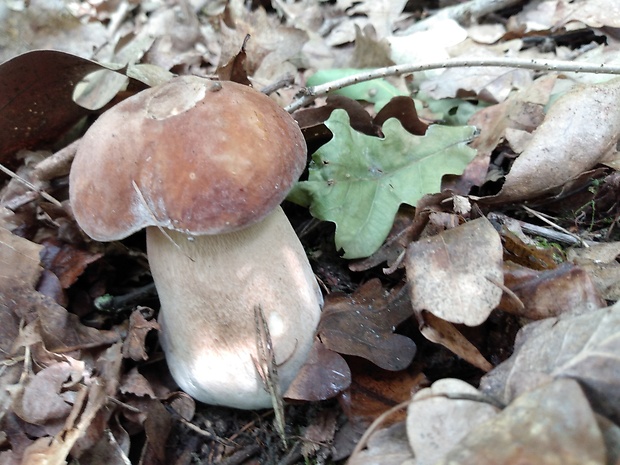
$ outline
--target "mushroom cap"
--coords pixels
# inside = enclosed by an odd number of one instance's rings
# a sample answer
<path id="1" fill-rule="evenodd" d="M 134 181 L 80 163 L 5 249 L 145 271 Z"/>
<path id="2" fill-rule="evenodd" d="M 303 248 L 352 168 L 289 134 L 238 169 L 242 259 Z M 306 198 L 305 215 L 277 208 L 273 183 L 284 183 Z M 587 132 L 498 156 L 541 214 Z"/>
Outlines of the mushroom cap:
<path id="1" fill-rule="evenodd" d="M 70 175 L 70 196 L 73 212 L 82 229 L 95 240 L 108 241 L 121 239 L 147 226 L 158 226 L 194 235 L 215 234 L 237 230 L 258 222 L 281 203 L 306 165 L 306 146 L 299 127 L 292 117 L 267 96 L 249 87 L 231 82 L 219 82 L 193 76 L 182 76 L 128 98 L 103 114 L 90 128 L 80 142 Z"/>

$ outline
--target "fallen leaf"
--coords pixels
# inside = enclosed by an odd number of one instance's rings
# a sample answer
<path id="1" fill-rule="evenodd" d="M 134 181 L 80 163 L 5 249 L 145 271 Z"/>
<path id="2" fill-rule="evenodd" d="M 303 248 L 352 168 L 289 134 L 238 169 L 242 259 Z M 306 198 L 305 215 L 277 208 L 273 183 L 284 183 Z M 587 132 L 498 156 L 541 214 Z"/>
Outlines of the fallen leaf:
<path id="1" fill-rule="evenodd" d="M 223 19 L 218 26 L 218 40 L 222 48 L 219 60 L 226 61 L 236 55 L 245 38 L 249 34 L 251 38 L 246 45 L 247 58 L 246 65 L 247 73 L 256 81 L 270 83 L 282 78 L 287 73 L 293 74 L 297 72 L 297 68 L 291 63 L 292 59 L 297 56 L 308 39 L 308 33 L 299 29 L 282 24 L 279 19 L 267 14 L 262 7 L 252 10 L 245 8 L 242 2 L 228 2 Z"/>
<path id="2" fill-rule="evenodd" d="M 502 267 L 502 248 L 499 236 L 489 221 L 484 218 L 479 218 L 431 237 L 421 239 L 409 245 L 406 257 L 407 278 L 413 308 L 417 311 L 425 310 L 444 320 L 474 326 L 482 324 L 501 300 L 502 290 L 499 286 L 503 282 Z"/>
<path id="3" fill-rule="evenodd" d="M 393 333 L 396 326 L 409 316 L 402 309 L 391 307 L 381 283 L 378 279 L 372 279 L 360 287 L 353 295 L 331 294 L 327 296 L 318 330 L 319 337 L 325 346 L 334 352 L 361 357 L 371 361 L 383 369 L 397 371 L 404 369 L 411 363 L 416 351 L 415 343 L 407 337 Z"/>
<path id="4" fill-rule="evenodd" d="M 302 454 L 307 461 L 310 456 L 315 456 L 318 450 L 333 441 L 337 426 L 337 411 L 333 410 L 320 411 L 308 426 L 304 428 L 302 436 L 303 440 L 302 450 Z"/>
<path id="5" fill-rule="evenodd" d="M 283 397 L 287 399 L 314 401 L 326 400 L 335 396 L 350 386 L 351 380 L 351 372 L 345 360 L 338 354 L 328 349 L 319 341 L 315 340 L 307 359 L 295 378 L 289 386 Z"/>
<path id="6" fill-rule="evenodd" d="M 104 255 L 101 253 L 94 253 L 77 247 L 71 244 L 59 242 L 54 237 L 41 242 L 44 248 L 41 254 L 41 261 L 43 265 L 57 276 L 63 289 L 67 289 L 76 282 L 78 278 L 84 271 L 88 265 L 96 261 Z"/>
<path id="7" fill-rule="evenodd" d="M 475 158 L 466 169 L 463 176 L 467 181 L 468 186 L 483 184 L 487 178 L 490 158 L 491 154 L 503 139 L 508 129 L 517 129 L 531 132 L 540 125 L 544 118 L 544 106 L 547 102 L 557 77 L 553 75 L 540 77 L 528 87 L 514 93 L 501 103 L 483 109 L 477 112 L 469 119 L 468 124 L 477 127 L 480 133 L 470 145 L 479 152 Z"/>
<path id="8" fill-rule="evenodd" d="M 23 148 L 31 148 L 42 142 L 54 140 L 64 131 L 68 129 L 89 112 L 72 101 L 74 85 L 90 72 L 104 68 L 97 63 L 63 52 L 47 50 L 40 50 L 23 54 L 0 64 L 0 131 L 2 135 L 0 142 L 0 162 L 4 162 L 9 154 Z"/>
<path id="9" fill-rule="evenodd" d="M 399 121 L 390 118 L 383 126 L 384 139 L 367 136 L 352 129 L 346 112 L 335 109 L 325 124 L 335 136 L 315 153 L 309 171 L 308 181 L 300 182 L 295 186 L 294 191 L 302 191 L 302 198 L 310 198 L 310 212 L 317 218 L 336 223 L 336 247 L 345 251 L 344 258 L 359 258 L 369 256 L 379 248 L 391 229 L 396 213 L 402 202 L 414 206 L 426 194 L 439 192 L 441 188 L 441 178 L 447 174 L 460 174 L 476 153 L 465 145 L 473 135 L 473 127 L 448 127 L 431 125 L 424 136 L 415 136 L 404 130 Z"/>
<path id="10" fill-rule="evenodd" d="M 558 379 L 553 382 L 521 395 L 496 416 L 472 431 L 449 452 L 437 465 L 457 464 L 462 465 L 513 465 L 531 463 L 542 465 L 602 465 L 606 464 L 605 445 L 593 412 L 578 383 L 570 379 Z"/>
<path id="11" fill-rule="evenodd" d="M 420 390 L 413 396 L 407 411 L 407 436 L 416 459 L 416 465 L 433 465 L 447 453 L 472 430 L 497 415 L 499 409 L 485 402 L 480 392 L 469 384 L 457 379 L 446 378 L 434 382 L 431 387 Z"/>
<path id="12" fill-rule="evenodd" d="M 565 312 L 582 313 L 598 309 L 605 306 L 605 302 L 600 295 L 586 271 L 582 268 L 566 263 L 552 270 L 536 271 L 507 261 L 504 265 L 504 283 L 514 294 L 519 300 L 515 301 L 514 297 L 505 293 L 498 307 L 502 310 L 513 314 L 531 319 L 540 319 L 557 316 Z"/>
<path id="13" fill-rule="evenodd" d="M 27 3 L 21 3 L 3 2 L 2 21 L 0 25 L 2 32 L 0 40 L 0 63 L 28 50 L 47 49 L 53 49 L 85 57 L 91 57 L 94 51 L 102 47 L 110 40 L 108 29 L 101 21 L 84 21 L 69 12 L 70 6 L 62 2 L 43 0 L 31 0 Z"/>
<path id="14" fill-rule="evenodd" d="M 145 314 L 153 316 L 153 311 L 140 306 L 131 313 L 129 320 L 129 327 L 127 336 L 123 342 L 122 354 L 124 358 L 129 358 L 136 361 L 148 359 L 145 346 L 146 338 L 149 333 L 153 330 L 160 331 L 160 326 L 154 318 L 147 320 Z"/>
<path id="15" fill-rule="evenodd" d="M 362 359 L 349 359 L 352 375 L 352 382 L 350 388 L 340 395 L 339 402 L 350 423 L 366 427 L 380 415 L 395 406 L 411 398 L 411 394 L 423 386 L 427 385 L 428 381 L 424 375 L 417 366 L 397 372 L 383 370 Z M 387 426 L 404 420 L 406 415 L 405 409 L 389 417 L 382 425 Z"/>
<path id="16" fill-rule="evenodd" d="M 248 86 L 253 86 L 248 78 L 246 69 L 245 68 L 245 62 L 247 58 L 247 54 L 245 48 L 247 41 L 251 38 L 248 34 L 244 40 L 239 52 L 235 55 L 225 64 L 217 68 L 216 72 L 219 80 L 227 80 L 239 83 Z"/>
<path id="17" fill-rule="evenodd" d="M 567 253 L 567 259 L 584 269 L 591 278 L 595 286 L 600 293 L 601 297 L 607 300 L 614 301 L 620 300 L 620 263 L 618 263 L 617 258 L 620 253 L 620 242 L 606 242 L 604 243 L 596 243 L 587 248 L 575 249 L 577 248 L 570 249 Z"/>
<path id="18" fill-rule="evenodd" d="M 480 390 L 508 404 L 524 391 L 549 382 L 552 378 L 567 377 L 578 380 L 595 410 L 617 422 L 620 418 L 620 379 L 617 375 L 620 371 L 620 303 L 616 305 L 577 315 L 566 314 L 555 318 L 549 318 L 528 324 L 519 331 L 515 344 L 515 350 L 511 357 L 481 379 Z"/>
<path id="19" fill-rule="evenodd" d="M 514 162 L 500 192 L 492 201 L 496 202 L 513 202 L 540 196 L 553 189 L 562 185 L 600 162 L 615 145 L 620 135 L 620 112 L 616 104 L 620 97 L 620 78 L 602 84 L 576 87 L 558 99 L 550 108 L 543 122 L 534 133 L 529 145 Z M 605 124 L 601 124 L 601 115 L 605 115 Z"/>
<path id="20" fill-rule="evenodd" d="M 428 312 L 423 312 L 418 317 L 420 324 L 420 332 L 429 340 L 435 343 L 442 345 L 458 356 L 474 366 L 486 372 L 490 371 L 493 367 L 473 344 L 459 332 L 453 324 L 447 321 L 443 320 Z"/>

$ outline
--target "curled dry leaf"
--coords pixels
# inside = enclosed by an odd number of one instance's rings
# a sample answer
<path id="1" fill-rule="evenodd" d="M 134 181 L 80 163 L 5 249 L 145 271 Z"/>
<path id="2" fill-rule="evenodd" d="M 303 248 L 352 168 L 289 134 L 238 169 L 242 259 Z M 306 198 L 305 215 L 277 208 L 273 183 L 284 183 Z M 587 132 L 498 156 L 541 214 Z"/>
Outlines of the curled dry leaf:
<path id="1" fill-rule="evenodd" d="M 564 95 L 553 104 L 542 123 L 534 133 L 530 143 L 513 164 L 500 193 L 495 197 L 494 201 L 510 202 L 536 197 L 564 184 L 584 171 L 590 169 L 605 158 L 609 151 L 614 148 L 620 136 L 620 79 L 614 79 L 602 84 L 576 87 Z"/>
<path id="2" fill-rule="evenodd" d="M 150 331 L 154 330 L 158 331 L 160 326 L 155 319 L 147 320 L 143 313 L 144 307 L 135 309 L 130 316 L 129 323 L 129 328 L 127 336 L 123 344 L 123 358 L 130 358 L 135 361 L 144 360 L 148 358 L 146 351 L 145 344 L 146 337 Z"/>
<path id="3" fill-rule="evenodd" d="M 408 439 L 416 458 L 416 465 L 433 465 L 447 453 L 463 438 L 473 429 L 496 415 L 499 411 L 496 407 L 484 402 L 483 397 L 478 390 L 461 380 L 449 378 L 445 378 L 437 381 L 429 388 L 422 389 L 414 395 L 408 409 L 406 422 Z"/>
<path id="4" fill-rule="evenodd" d="M 620 303 L 616 305 L 579 315 L 563 315 L 557 318 L 549 318 L 526 325 L 522 328 L 517 336 L 514 354 L 482 379 L 480 389 L 507 404 L 524 391 L 549 382 L 554 377 L 568 377 L 579 381 L 596 411 L 609 417 L 616 423 L 620 418 Z"/>
<path id="5" fill-rule="evenodd" d="M 409 245 L 406 258 L 407 279 L 413 308 L 417 311 L 425 310 L 447 321 L 473 326 L 481 324 L 501 300 L 502 289 L 497 285 L 503 283 L 502 264 L 502 245 L 498 234 L 489 221 L 484 218 L 478 219 L 428 238 L 422 239 Z"/>
<path id="6" fill-rule="evenodd" d="M 395 326 L 405 320 L 410 314 L 410 310 L 399 306 L 391 306 L 379 280 L 373 279 L 363 285 L 351 296 L 332 294 L 327 296 L 318 331 L 321 340 L 327 348 L 339 353 L 358 356 L 371 361 L 383 369 L 396 371 L 404 369 L 411 363 L 416 351 L 415 343 L 407 337 L 393 333 Z"/>
<path id="7" fill-rule="evenodd" d="M 435 343 L 440 344 L 447 348 L 452 352 L 469 363 L 485 372 L 490 371 L 493 367 L 484 357 L 476 347 L 451 323 L 447 321 L 443 320 L 428 312 L 423 312 L 417 316 L 420 323 L 420 332 L 429 340 Z"/>
<path id="8" fill-rule="evenodd" d="M 458 463 L 460 465 L 513 465 L 531 463 L 542 465 L 584 465 L 605 465 L 605 446 L 602 435 L 590 406 L 577 382 L 569 379 L 558 379 L 531 392 L 525 393 L 516 399 L 499 414 L 472 431 L 441 460 L 435 463 L 442 465 Z"/>

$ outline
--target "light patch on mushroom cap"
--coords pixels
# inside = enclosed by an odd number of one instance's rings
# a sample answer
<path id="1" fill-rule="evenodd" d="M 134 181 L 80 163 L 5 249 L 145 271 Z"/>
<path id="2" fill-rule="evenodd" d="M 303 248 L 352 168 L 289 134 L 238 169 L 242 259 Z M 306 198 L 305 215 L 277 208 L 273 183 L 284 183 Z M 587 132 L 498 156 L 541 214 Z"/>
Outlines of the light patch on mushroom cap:
<path id="1" fill-rule="evenodd" d="M 246 86 L 230 82 L 215 82 L 194 76 L 183 76 L 157 87 L 142 92 L 118 104 L 99 118 L 82 139 L 70 175 L 70 194 L 73 211 L 82 229 L 94 239 L 104 241 L 121 239 L 147 226 L 154 225 L 194 234 L 214 234 L 239 229 L 260 221 L 282 201 L 305 167 L 306 161 L 306 147 L 301 131 L 292 117 L 268 97 Z"/>
<path id="2" fill-rule="evenodd" d="M 202 81 L 183 79 L 172 80 L 168 85 L 161 86 L 157 89 L 148 102 L 146 110 L 147 116 L 154 119 L 161 120 L 180 114 L 193 108 L 204 98 L 207 89 Z"/>

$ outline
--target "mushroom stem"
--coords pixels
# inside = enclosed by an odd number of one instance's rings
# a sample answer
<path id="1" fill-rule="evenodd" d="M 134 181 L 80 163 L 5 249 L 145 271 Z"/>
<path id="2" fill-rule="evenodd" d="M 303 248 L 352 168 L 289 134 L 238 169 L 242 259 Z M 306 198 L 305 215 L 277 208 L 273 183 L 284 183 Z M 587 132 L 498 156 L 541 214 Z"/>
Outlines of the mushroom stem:
<path id="1" fill-rule="evenodd" d="M 305 361 L 313 342 L 320 315 L 322 297 L 303 248 L 282 209 L 278 207 L 262 221 L 242 230 L 218 235 L 192 236 L 170 230 L 165 234 L 156 227 L 147 228 L 147 244 L 149 261 L 161 304 L 159 320 L 162 327 L 162 343 L 172 375 L 181 388 L 196 399 L 207 403 L 246 409 L 266 408 L 271 406 L 271 400 L 264 383 L 257 372 L 253 360 L 260 360 L 257 348 L 257 332 L 254 309 L 258 306 L 263 310 L 269 330 L 278 371 L 281 391 L 285 391 Z"/>

